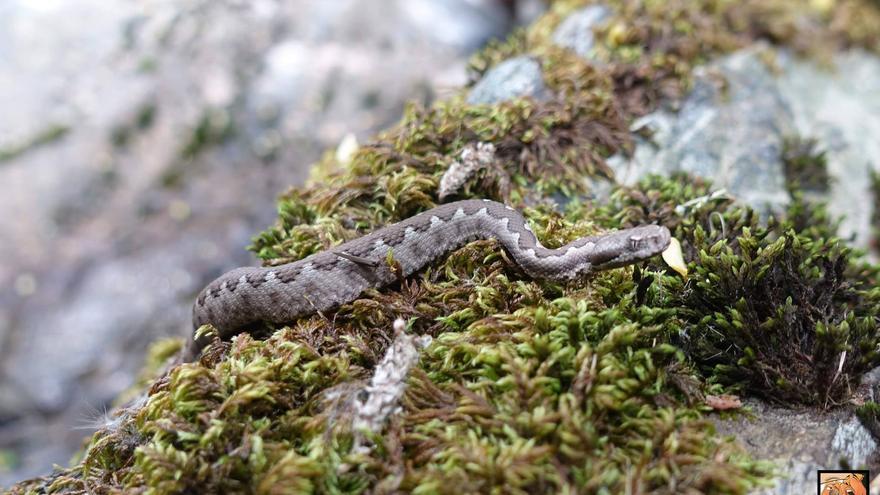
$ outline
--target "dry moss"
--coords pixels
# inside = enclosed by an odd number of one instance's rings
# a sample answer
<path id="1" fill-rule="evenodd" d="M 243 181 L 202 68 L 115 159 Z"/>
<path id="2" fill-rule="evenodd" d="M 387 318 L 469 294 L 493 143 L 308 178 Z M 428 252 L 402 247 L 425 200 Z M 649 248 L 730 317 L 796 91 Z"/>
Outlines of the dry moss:
<path id="1" fill-rule="evenodd" d="M 293 261 L 435 205 L 438 178 L 466 144 L 492 142 L 505 174 L 478 174 L 460 194 L 496 199 L 521 208 L 544 243 L 555 246 L 585 234 L 642 223 L 666 224 L 682 242 L 692 276 L 686 282 L 656 261 L 599 274 L 586 283 L 552 283 L 527 279 L 492 241 L 473 242 L 408 280 L 361 297 L 331 313 L 303 318 L 259 341 L 246 334 L 208 346 L 200 362 L 180 365 L 150 385 L 147 394 L 93 436 L 78 465 L 13 487 L 13 493 L 205 493 L 509 492 L 514 493 L 748 493 L 772 475 L 769 466 L 745 456 L 731 441 L 716 437 L 700 397 L 732 387 L 775 400 L 830 406 L 842 400 L 864 370 L 877 362 L 875 334 L 880 302 L 876 270 L 831 238 L 835 227 L 821 207 L 796 202 L 787 219 L 761 225 L 754 211 L 710 195 L 710 184 L 693 178 L 647 179 L 635 188 L 617 188 L 605 206 L 576 201 L 609 174 L 604 158 L 629 147 L 629 120 L 684 92 L 693 64 L 761 38 L 809 52 L 813 40 L 878 49 L 865 23 L 877 10 L 866 2 L 838 2 L 840 10 L 799 12 L 801 3 L 779 0 L 772 2 L 611 2 L 615 19 L 597 32 L 608 62 L 597 68 L 546 42 L 560 18 L 586 2 L 555 2 L 551 13 L 528 30 L 486 50 L 471 65 L 476 76 L 513 53 L 536 54 L 553 95 L 546 103 L 522 99 L 491 106 L 470 106 L 460 97 L 425 108 L 410 106 L 400 124 L 363 147 L 344 165 L 328 154 L 319 166 L 318 185 L 292 190 L 280 200 L 278 224 L 255 238 L 253 249 L 268 265 Z M 410 322 L 408 331 L 435 337 L 409 381 L 401 409 L 367 453 L 354 451 L 348 416 L 328 398 L 367 379 L 392 339 L 392 321 L 399 316 Z M 549 196 L 573 199 L 563 212 L 552 207 Z M 177 345 L 165 343 L 156 349 L 154 366 Z M 845 350 L 841 374 L 835 371 Z"/>

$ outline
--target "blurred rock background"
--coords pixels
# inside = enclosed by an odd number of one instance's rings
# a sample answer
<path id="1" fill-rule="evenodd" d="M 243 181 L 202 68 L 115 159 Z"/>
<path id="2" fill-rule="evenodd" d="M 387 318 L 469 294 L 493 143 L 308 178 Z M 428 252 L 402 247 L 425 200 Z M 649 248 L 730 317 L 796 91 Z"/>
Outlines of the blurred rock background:
<path id="1" fill-rule="evenodd" d="M 149 344 L 161 336 L 181 336 L 190 331 L 189 311 L 192 300 L 204 284 L 227 269 L 256 262 L 245 249 L 251 236 L 275 221 L 275 196 L 306 179 L 309 165 L 349 133 L 363 140 L 397 120 L 406 100 L 429 102 L 462 86 L 466 58 L 483 44 L 536 17 L 544 9 L 541 0 L 204 0 L 117 2 L 94 0 L 0 1 L 0 288 L 0 486 L 50 471 L 52 463 L 66 464 L 116 395 L 131 384 Z"/>

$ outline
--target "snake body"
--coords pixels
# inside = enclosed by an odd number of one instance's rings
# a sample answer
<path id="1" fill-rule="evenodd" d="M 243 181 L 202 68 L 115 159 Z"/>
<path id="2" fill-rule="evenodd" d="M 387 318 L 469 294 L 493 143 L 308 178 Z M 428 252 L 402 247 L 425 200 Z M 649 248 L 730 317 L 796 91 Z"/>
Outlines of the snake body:
<path id="1" fill-rule="evenodd" d="M 247 326 L 261 322 L 277 324 L 289 323 L 304 315 L 331 309 L 354 300 L 366 289 L 386 286 L 421 269 L 431 262 L 475 239 L 496 239 L 525 273 L 533 278 L 561 280 L 577 278 L 597 271 L 631 264 L 661 253 L 669 244 L 671 236 L 666 226 L 646 225 L 592 237 L 579 238 L 557 249 L 549 249 L 542 246 L 520 213 L 507 206 L 490 200 L 464 200 L 439 206 L 364 236 L 288 264 L 271 267 L 243 267 L 225 273 L 202 290 L 193 307 L 193 323 L 195 330 L 207 323 L 213 324 L 221 338 L 228 338 Z M 195 359 L 208 341 L 207 337 L 190 340 L 184 356 L 185 361 Z M 399 275 L 386 261 L 389 251 L 399 267 Z"/>

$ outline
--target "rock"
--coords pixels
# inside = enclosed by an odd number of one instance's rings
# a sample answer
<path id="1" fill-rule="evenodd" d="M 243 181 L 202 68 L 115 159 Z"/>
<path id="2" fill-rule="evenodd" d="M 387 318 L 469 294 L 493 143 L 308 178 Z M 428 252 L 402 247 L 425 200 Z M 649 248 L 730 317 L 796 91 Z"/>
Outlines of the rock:
<path id="1" fill-rule="evenodd" d="M 532 58 L 527 56 L 517 56 L 504 61 L 490 69 L 470 91 L 467 98 L 468 104 L 492 104 L 520 97 L 530 97 L 540 100 L 545 100 L 550 96 L 549 91 L 544 83 L 540 64 Z"/>
<path id="2" fill-rule="evenodd" d="M 652 134 L 651 141 L 640 139 L 631 160 L 619 155 L 609 161 L 619 181 L 630 184 L 649 173 L 671 174 L 677 172 L 685 172 L 712 179 L 717 188 L 725 188 L 738 198 L 764 212 L 779 212 L 789 201 L 780 159 L 784 139 L 796 132 L 793 117 L 769 70 L 759 57 L 760 46 L 729 55 L 708 66 L 696 69 L 694 88 L 681 104 L 679 111 L 661 110 L 635 121 L 633 128 L 647 128 Z M 726 81 L 722 89 L 719 79 Z"/>
<path id="3" fill-rule="evenodd" d="M 620 182 L 633 183 L 645 174 L 686 172 L 711 178 L 717 188 L 725 188 L 740 199 L 763 212 L 779 212 L 789 201 L 781 158 L 782 140 L 792 137 L 816 138 L 826 153 L 832 184 L 827 199 L 832 215 L 843 218 L 840 234 L 859 247 L 867 247 L 870 236 L 869 170 L 880 170 L 880 141 L 864 138 L 880 134 L 880 57 L 859 51 L 844 52 L 835 58 L 835 67 L 832 71 L 779 49 L 774 68 L 768 65 L 768 47 L 759 45 L 732 54 L 696 70 L 693 91 L 682 101 L 678 113 L 663 108 L 633 123 L 633 129 L 645 129 L 653 133 L 650 139 L 639 138 L 632 159 L 618 155 L 609 160 Z"/>
<path id="4" fill-rule="evenodd" d="M 406 100 L 430 101 L 439 88 L 464 83 L 466 56 L 486 40 L 503 35 L 514 20 L 497 0 L 258 0 L 233 3 L 188 0 L 172 3 L 149 0 L 130 7 L 92 0 L 36 5 L 0 2 L 0 16 L 11 27 L 0 32 L 0 104 L 5 116 L 0 123 L 0 219 L 0 285 L 17 289 L 0 293 L 0 457 L 17 459 L 10 469 L 0 462 L 0 485 L 48 471 L 53 463 L 66 463 L 89 431 L 72 429 L 111 401 L 116 391 L 131 385 L 149 343 L 160 336 L 183 335 L 190 330 L 189 311 L 195 293 L 221 271 L 256 261 L 245 250 L 251 236 L 275 221 L 275 197 L 288 186 L 301 183 L 323 149 L 335 147 L 345 134 L 366 137 L 397 120 Z M 89 30 L 69 21 L 88 14 Z"/>
<path id="5" fill-rule="evenodd" d="M 796 130 L 802 136 L 816 139 L 826 153 L 829 174 L 832 178 L 827 199 L 831 214 L 842 218 L 840 233 L 843 238 L 851 238 L 856 246 L 866 249 L 871 235 L 871 198 L 869 176 L 871 170 L 880 171 L 880 124 L 880 57 L 860 50 L 853 50 L 835 55 L 831 69 L 784 52 L 780 52 L 776 60 L 780 72 L 775 82 L 790 108 Z"/>
<path id="6" fill-rule="evenodd" d="M 743 201 L 765 213 L 781 211 L 789 200 L 781 157 L 783 139 L 792 137 L 815 138 L 826 153 L 831 184 L 828 194 L 820 199 L 828 201 L 831 214 L 843 218 L 840 235 L 865 248 L 870 238 L 869 170 L 880 170 L 880 141 L 867 137 L 880 135 L 880 57 L 856 50 L 836 55 L 833 70 L 781 50 L 769 52 L 769 47 L 758 45 L 733 53 L 696 70 L 693 89 L 681 103 L 678 112 L 663 108 L 634 122 L 632 130 L 649 130 L 650 139 L 636 137 L 637 144 L 632 159 L 617 155 L 609 161 L 619 181 L 632 184 L 647 173 L 687 172 L 712 179 L 716 188 L 724 188 Z M 780 408 L 751 398 L 754 421 L 743 418 L 716 421 L 720 433 L 735 435 L 753 457 L 779 461 L 781 475 L 773 488 L 761 493 L 782 495 L 809 493 L 816 488 L 816 469 L 839 469 L 848 466 L 878 470 L 878 443 L 862 425 L 849 407 L 826 413 Z M 863 379 L 868 399 L 874 399 L 877 370 Z"/>
<path id="7" fill-rule="evenodd" d="M 551 39 L 557 45 L 571 50 L 582 58 L 589 60 L 595 60 L 594 47 L 595 42 L 593 28 L 599 25 L 610 17 L 611 11 L 607 6 L 595 4 L 585 7 L 571 14 L 562 21 L 553 33 Z"/>
<path id="8" fill-rule="evenodd" d="M 800 495 L 816 488 L 816 469 L 843 469 L 847 465 L 858 469 L 864 467 L 875 470 L 879 467 L 872 456 L 876 453 L 878 445 L 871 435 L 846 408 L 825 413 L 809 409 L 795 410 L 774 406 L 756 399 L 746 399 L 746 406 L 750 408 L 752 414 L 724 420 L 715 417 L 714 421 L 721 435 L 733 435 L 757 458 L 779 462 L 782 476 L 778 477 L 774 486 L 762 492 L 767 495 Z"/>
<path id="9" fill-rule="evenodd" d="M 474 2 L 466 0 L 447 0 L 439 2 L 435 0 L 399 0 L 395 9 L 385 10 L 381 13 L 385 16 L 400 9 L 407 18 L 399 24 L 414 29 L 413 38 L 431 38 L 442 46 L 454 47 L 462 55 L 467 55 L 477 50 L 492 38 L 501 38 L 509 31 L 513 20 L 500 2 Z"/>

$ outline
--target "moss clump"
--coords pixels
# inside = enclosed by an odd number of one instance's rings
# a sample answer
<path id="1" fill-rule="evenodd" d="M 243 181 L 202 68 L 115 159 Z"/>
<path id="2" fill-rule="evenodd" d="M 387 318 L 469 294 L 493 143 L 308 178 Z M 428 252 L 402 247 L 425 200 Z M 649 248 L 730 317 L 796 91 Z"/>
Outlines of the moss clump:
<path id="1" fill-rule="evenodd" d="M 880 405 L 873 401 L 869 401 L 856 409 L 856 414 L 865 428 L 876 438 L 880 438 Z"/>
<path id="2" fill-rule="evenodd" d="M 801 191 L 816 193 L 827 193 L 830 187 L 831 180 L 827 168 L 827 159 L 825 151 L 819 149 L 817 140 L 797 136 L 787 138 L 783 141 L 782 160 L 786 183 L 790 193 L 795 194 Z"/>
<path id="3" fill-rule="evenodd" d="M 781 15 L 757 2 L 675 2 L 668 4 L 613 1 L 617 18 L 599 34 L 610 63 L 597 68 L 545 43 L 555 21 L 584 2 L 556 2 L 552 13 L 533 28 L 484 53 L 478 74 L 506 54 L 527 50 L 539 59 L 552 96 L 545 102 L 522 99 L 493 106 L 470 106 L 460 97 L 427 108 L 409 107 L 401 123 L 360 149 L 343 165 L 328 155 L 320 165 L 319 185 L 291 191 L 280 200 L 278 224 L 255 239 L 253 248 L 267 264 L 290 262 L 434 206 L 439 177 L 465 146 L 481 141 L 494 144 L 501 169 L 472 179 L 460 195 L 498 199 L 522 210 L 545 245 L 557 246 L 579 236 L 641 223 L 663 223 L 681 240 L 692 277 L 686 282 L 653 259 L 639 266 L 599 273 L 587 281 L 556 283 L 527 279 L 492 241 L 473 242 L 418 274 L 325 314 L 305 317 L 259 341 L 247 334 L 208 346 L 200 362 L 180 365 L 152 383 L 146 396 L 92 437 L 80 464 L 14 487 L 13 491 L 292 493 L 447 492 L 583 493 L 749 493 L 771 475 L 769 467 L 744 455 L 731 441 L 716 437 L 700 397 L 732 387 L 776 400 L 833 406 L 876 358 L 877 338 L 865 328 L 878 320 L 877 273 L 831 239 L 834 229 L 821 208 L 802 205 L 787 219 L 762 226 L 753 210 L 734 205 L 729 198 L 710 196 L 710 184 L 693 178 L 649 178 L 634 188 L 617 188 L 605 206 L 577 200 L 590 192 L 591 180 L 609 175 L 603 159 L 628 147 L 628 120 L 685 88 L 692 64 L 760 37 L 792 41 L 773 21 Z M 356 451 L 345 400 L 367 380 L 392 339 L 392 320 L 406 318 L 409 331 L 434 337 L 409 379 L 400 410 L 367 451 Z M 787 372 L 807 362 L 814 373 L 792 378 Z M 564 212 L 553 207 L 550 194 L 569 200 Z M 174 349 L 168 343 L 155 351 L 156 360 Z M 814 385 L 824 385 L 801 398 L 796 392 Z M 784 13 L 792 13 L 796 3 L 778 2 Z"/>
<path id="4" fill-rule="evenodd" d="M 777 237 L 766 232 L 745 230 L 735 246 L 720 242 L 701 252 L 693 286 L 682 294 L 685 346 L 691 356 L 707 371 L 728 383 L 742 383 L 749 392 L 777 402 L 811 404 L 828 407 L 844 401 L 863 373 L 880 363 L 876 349 L 880 295 L 846 273 L 856 268 L 850 261 L 851 252 L 835 239 L 813 239 L 788 231 Z"/>
<path id="5" fill-rule="evenodd" d="M 31 137 L 20 143 L 16 143 L 4 147 L 0 147 L 0 164 L 14 159 L 35 148 L 52 143 L 64 137 L 70 130 L 69 126 L 61 124 L 52 124 L 41 130 Z"/>
<path id="6" fill-rule="evenodd" d="M 733 51 L 761 40 L 780 46 L 790 47 L 799 53 L 826 60 L 835 49 L 857 46 L 880 54 L 880 6 L 869 0 L 838 0 L 806 3 L 787 0 L 750 0 L 746 1 L 678 0 L 658 2 L 639 0 L 612 0 L 602 1 L 576 0 L 554 2 L 551 12 L 526 31 L 519 31 L 506 42 L 493 44 L 472 59 L 471 66 L 474 80 L 495 64 L 511 56 L 527 53 L 542 57 L 551 44 L 550 39 L 555 27 L 570 13 L 589 4 L 600 4 L 611 8 L 611 17 L 594 28 L 596 56 L 602 64 L 602 70 L 613 81 L 618 103 L 626 116 L 644 114 L 663 102 L 669 103 L 677 100 L 689 86 L 693 67 L 715 56 Z"/>
<path id="7" fill-rule="evenodd" d="M 878 268 L 864 264 L 857 255 L 833 236 L 835 225 L 829 222 L 825 210 L 796 200 L 790 208 L 788 218 L 762 225 L 754 211 L 721 199 L 703 204 L 690 212 L 676 213 L 674 206 L 685 203 L 688 197 L 709 195 L 709 186 L 679 177 L 679 183 L 653 180 L 642 186 L 651 192 L 621 191 L 607 211 L 616 211 L 615 217 L 628 224 L 655 220 L 670 227 L 681 241 L 691 276 L 689 282 L 671 288 L 664 306 L 676 307 L 681 329 L 673 337 L 705 375 L 724 384 L 740 386 L 747 392 L 775 402 L 830 407 L 845 400 L 864 372 L 880 363 L 876 330 L 880 317 L 880 291 L 875 286 Z"/>
<path id="8" fill-rule="evenodd" d="M 671 486 L 697 493 L 748 493 L 768 475 L 768 466 L 749 459 L 729 441 L 715 437 L 698 401 L 690 407 L 676 384 L 689 374 L 686 357 L 668 339 L 680 326 L 675 307 L 668 305 L 668 292 L 679 290 L 681 282 L 651 262 L 637 271 L 626 269 L 600 273 L 587 284 L 528 281 L 491 241 L 478 241 L 452 254 L 441 263 L 395 287 L 371 293 L 331 314 L 308 317 L 260 342 L 243 333 L 231 343 L 213 343 L 200 363 L 181 365 L 152 387 L 148 399 L 115 424 L 96 434 L 81 464 L 41 483 L 51 489 L 152 490 L 157 493 L 203 490 L 220 492 L 271 491 L 276 493 L 394 491 L 433 493 L 450 491 L 486 492 L 501 486 L 518 493 L 662 491 Z M 411 331 L 435 336 L 408 384 L 402 411 L 374 441 L 377 446 L 369 453 L 354 452 L 347 414 L 327 400 L 334 390 L 346 390 L 367 379 L 390 341 L 392 320 L 399 316 L 409 319 Z M 618 221 L 587 203 L 570 205 L 563 214 L 545 206 L 525 210 L 540 237 L 553 246 L 597 230 L 597 223 Z M 622 190 L 614 197 L 653 195 L 652 189 L 676 188 L 680 185 L 657 180 L 638 190 Z M 307 236 L 286 241 L 293 252 L 308 251 L 315 241 Z M 291 217 L 312 218 L 309 210 L 290 210 Z M 166 345 L 156 355 L 170 352 Z"/>
<path id="9" fill-rule="evenodd" d="M 870 175 L 871 184 L 872 204 L 872 209 L 871 224 L 873 227 L 873 238 L 872 245 L 874 249 L 880 251 L 880 172 L 872 171 Z"/>

